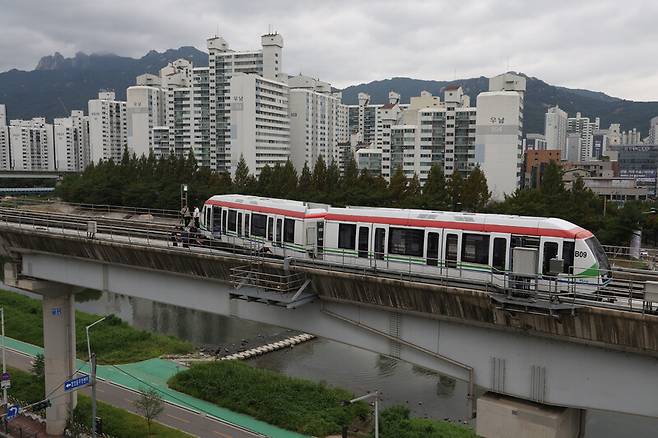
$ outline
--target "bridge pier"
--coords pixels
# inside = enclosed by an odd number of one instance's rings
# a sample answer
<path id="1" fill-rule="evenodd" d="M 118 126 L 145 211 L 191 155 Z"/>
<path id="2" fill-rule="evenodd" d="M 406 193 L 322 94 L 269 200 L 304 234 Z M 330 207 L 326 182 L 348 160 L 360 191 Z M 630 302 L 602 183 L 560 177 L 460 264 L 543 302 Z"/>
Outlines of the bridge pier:
<path id="1" fill-rule="evenodd" d="M 45 378 L 45 395 L 51 402 L 51 407 L 46 409 L 46 430 L 49 435 L 63 435 L 65 430 L 67 421 L 77 402 L 77 394 L 73 392 L 68 393 L 64 391 L 64 382 L 72 378 L 76 370 L 76 354 L 75 313 L 73 287 L 65 284 L 47 281 L 20 278 L 18 274 L 18 265 L 8 262 L 5 266 L 5 283 L 10 285 L 42 296 L 43 327 Z"/>
<path id="2" fill-rule="evenodd" d="M 582 416 L 586 414 L 579 409 L 551 406 L 493 393 L 487 392 L 477 400 L 477 414 L 476 429 L 477 435 L 486 438 L 505 438 L 528 437 L 555 438 L 577 438 L 581 437 Z"/>
<path id="3" fill-rule="evenodd" d="M 50 293 L 43 293 L 43 319 L 44 341 L 45 375 L 45 391 L 52 404 L 46 411 L 46 428 L 48 434 L 57 435 L 63 434 L 70 414 L 77 404 L 77 396 L 75 392 L 65 393 L 64 388 L 64 381 L 72 378 L 76 370 L 76 348 L 74 296 L 70 288 L 64 288 L 69 290 L 61 290 L 62 288 L 52 288 Z"/>

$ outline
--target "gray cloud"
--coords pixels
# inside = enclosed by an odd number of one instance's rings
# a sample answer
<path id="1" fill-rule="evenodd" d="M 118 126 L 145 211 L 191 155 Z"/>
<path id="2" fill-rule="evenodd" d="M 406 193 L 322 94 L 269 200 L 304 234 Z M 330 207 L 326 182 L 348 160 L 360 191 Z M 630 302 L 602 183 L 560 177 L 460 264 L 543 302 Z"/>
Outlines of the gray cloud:
<path id="1" fill-rule="evenodd" d="M 151 49 L 162 50 L 189 44 L 205 50 L 205 38 L 219 31 L 234 49 L 258 48 L 259 36 L 271 26 L 285 36 L 284 69 L 293 74 L 300 72 L 322 78 L 339 87 L 397 76 L 439 80 L 497 74 L 509 68 L 560 85 L 604 91 L 609 94 L 635 100 L 658 100 L 658 59 L 655 55 L 655 42 L 658 32 L 654 23 L 658 10 L 658 1 L 628 0 L 622 4 L 613 0 L 556 0 L 550 1 L 524 0 L 380 0 L 268 1 L 188 0 L 184 2 L 171 0 L 115 0 L 108 2 L 73 0 L 44 1 L 24 0 L 5 0 L 0 15 L 0 71 L 16 68 L 31 70 L 41 57 L 58 51 L 69 57 L 76 52 L 109 52 L 138 57 Z"/>

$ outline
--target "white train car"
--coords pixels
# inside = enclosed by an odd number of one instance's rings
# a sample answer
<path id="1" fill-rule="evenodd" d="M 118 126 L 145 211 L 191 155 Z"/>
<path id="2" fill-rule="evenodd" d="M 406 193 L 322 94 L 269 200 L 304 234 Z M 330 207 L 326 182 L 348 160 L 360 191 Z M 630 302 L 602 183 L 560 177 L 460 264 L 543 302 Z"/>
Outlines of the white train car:
<path id="1" fill-rule="evenodd" d="M 609 264 L 602 247 L 592 233 L 562 219 L 483 214 L 359 207 L 355 208 L 329 208 L 325 217 L 324 259 L 337 263 L 347 263 L 373 267 L 380 269 L 486 280 L 495 279 L 502 285 L 505 277 L 519 270 L 514 268 L 513 247 L 528 248 L 527 254 L 535 259 L 533 273 L 539 277 L 554 274 L 550 272 L 552 259 L 563 259 L 563 273 L 576 276 L 579 283 L 601 285 L 607 280 Z"/>
<path id="2" fill-rule="evenodd" d="M 282 256 L 309 257 L 323 241 L 318 238 L 318 232 L 322 235 L 323 220 L 328 206 L 282 199 L 267 198 L 245 195 L 216 195 L 207 200 L 203 207 L 200 223 L 202 232 L 208 237 L 221 240 L 234 245 L 260 249 L 266 248 L 274 254 Z"/>
<path id="3" fill-rule="evenodd" d="M 591 292 L 609 282 L 609 263 L 601 245 L 592 233 L 563 219 L 502 215 L 363 207 L 335 208 L 325 205 L 244 195 L 220 195 L 211 197 L 203 207 L 201 226 L 206 236 L 240 246 L 271 251 L 274 255 L 319 259 L 328 263 L 369 268 L 385 271 L 414 273 L 494 282 L 501 286 L 508 286 L 510 279 L 517 281 L 520 272 L 536 279 L 540 288 L 549 288 L 551 281 L 563 274 L 562 283 L 577 283 L 579 292 Z M 562 260 L 562 273 L 554 273 L 556 259 Z M 523 257 L 519 259 L 515 248 L 523 248 Z"/>

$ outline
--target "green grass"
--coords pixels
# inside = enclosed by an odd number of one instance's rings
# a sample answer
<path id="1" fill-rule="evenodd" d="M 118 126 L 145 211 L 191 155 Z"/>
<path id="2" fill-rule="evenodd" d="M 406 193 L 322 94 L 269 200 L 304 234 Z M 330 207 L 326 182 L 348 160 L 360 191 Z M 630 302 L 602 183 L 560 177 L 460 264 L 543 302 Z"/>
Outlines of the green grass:
<path id="1" fill-rule="evenodd" d="M 102 402 L 98 402 L 97 407 L 97 416 L 102 419 L 103 427 L 103 432 L 113 437 L 120 438 L 138 438 L 147 437 L 147 431 L 146 420 L 142 417 L 124 410 L 112 406 Z M 154 421 L 151 426 L 151 435 L 160 438 L 191 438 L 192 436 L 176 429 L 170 428 Z M 91 399 L 86 396 L 79 396 L 75 414 L 76 421 L 85 424 L 91 424 Z"/>
<path id="2" fill-rule="evenodd" d="M 137 438 L 146 437 L 146 420 L 139 416 L 99 401 L 97 415 L 103 419 L 103 431 L 109 435 L 118 438 Z M 8 392 L 11 397 L 24 403 L 34 403 L 44 399 L 44 382 L 32 374 L 15 368 L 7 368 L 11 377 L 11 387 Z M 75 409 L 74 416 L 77 423 L 84 425 L 91 425 L 91 398 L 78 393 L 78 405 Z M 154 422 L 151 426 L 151 435 L 166 438 L 187 438 L 192 436 L 185 433 Z"/>
<path id="3" fill-rule="evenodd" d="M 93 349 L 97 356 L 99 364 L 112 364 L 134 362 L 156 357 L 166 354 L 181 354 L 191 352 L 193 348 L 192 344 L 172 337 L 135 329 L 115 316 L 111 316 L 90 331 L 90 338 Z M 39 346 L 43 346 L 43 328 L 42 305 L 40 301 L 16 293 L 0 290 L 0 304 L 5 308 L 5 328 L 7 336 Z M 79 359 L 87 359 L 87 352 L 85 327 L 99 319 L 101 316 L 76 311 L 76 333 L 77 355 Z"/>
<path id="4" fill-rule="evenodd" d="M 343 408 L 341 401 L 354 397 L 348 391 L 301 379 L 291 378 L 271 371 L 258 369 L 236 361 L 224 361 L 196 365 L 173 376 L 168 382 L 170 387 L 198 398 L 206 400 L 228 409 L 246 414 L 270 424 L 307 435 L 322 436 L 339 433 L 343 424 L 350 424 L 358 418 L 366 417 L 369 412 L 368 406 L 363 402 Z"/>
<path id="5" fill-rule="evenodd" d="M 380 424 L 380 438 L 476 438 L 477 436 L 472 428 L 466 426 L 462 426 L 442 421 L 417 418 L 410 418 L 409 413 L 409 409 L 403 406 L 394 406 L 383 411 L 381 415 Z"/>

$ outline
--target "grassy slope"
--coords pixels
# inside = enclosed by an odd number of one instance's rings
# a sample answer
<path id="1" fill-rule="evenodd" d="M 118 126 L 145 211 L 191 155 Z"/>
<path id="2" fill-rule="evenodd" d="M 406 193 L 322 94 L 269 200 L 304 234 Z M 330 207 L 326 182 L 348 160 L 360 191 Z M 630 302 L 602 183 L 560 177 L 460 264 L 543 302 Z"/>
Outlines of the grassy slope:
<path id="1" fill-rule="evenodd" d="M 91 343 L 100 363 L 123 363 L 139 361 L 170 353 L 184 353 L 192 351 L 193 347 L 190 343 L 168 336 L 161 335 L 135 329 L 116 317 L 110 317 L 90 331 Z M 40 301 L 11 292 L 0 290 L 0 303 L 5 309 L 5 319 L 6 335 L 25 342 L 43 346 L 43 331 L 42 306 Z M 85 326 L 99 319 L 98 315 L 76 312 L 76 336 L 78 357 L 85 360 L 87 356 Z"/>
<path id="2" fill-rule="evenodd" d="M 477 436 L 473 429 L 441 421 L 409 417 L 409 409 L 403 406 L 394 406 L 382 412 L 380 432 L 382 438 L 476 438 Z"/>
<path id="3" fill-rule="evenodd" d="M 348 391 L 300 379 L 292 378 L 266 370 L 257 369 L 236 361 L 225 361 L 197 365 L 172 377 L 169 382 L 170 386 L 177 390 L 211 402 L 234 411 L 243 413 L 277 426 L 302 433 L 317 436 L 325 436 L 332 433 L 338 433 L 343 423 L 350 424 L 357 416 L 366 416 L 369 410 L 365 404 L 361 403 L 344 408 L 340 402 L 353 397 Z"/>

